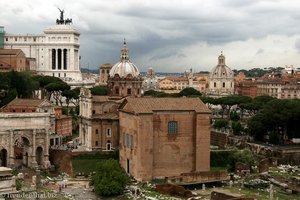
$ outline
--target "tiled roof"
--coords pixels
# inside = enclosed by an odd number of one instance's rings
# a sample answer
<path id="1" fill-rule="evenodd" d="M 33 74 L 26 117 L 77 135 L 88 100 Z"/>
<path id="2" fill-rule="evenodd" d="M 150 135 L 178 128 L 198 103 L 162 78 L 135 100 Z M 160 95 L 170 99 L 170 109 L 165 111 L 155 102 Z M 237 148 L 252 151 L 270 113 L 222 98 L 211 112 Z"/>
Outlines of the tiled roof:
<path id="1" fill-rule="evenodd" d="M 0 49 L 0 55 L 15 55 L 20 54 L 18 53 L 22 50 L 18 49 Z"/>
<path id="2" fill-rule="evenodd" d="M 119 102 L 117 101 L 122 100 L 122 97 L 115 97 L 107 96 L 93 95 L 93 102 L 103 102 L 110 101 Z"/>
<path id="3" fill-rule="evenodd" d="M 125 111 L 129 112 L 138 113 L 153 113 L 153 111 L 195 111 L 199 113 L 209 113 L 211 112 L 203 102 L 198 98 L 134 98 L 128 97 L 120 108 Z"/>
<path id="4" fill-rule="evenodd" d="M 187 77 L 177 76 L 169 76 L 164 78 L 172 81 L 175 82 L 184 81 L 188 81 L 188 78 Z"/>
<path id="5" fill-rule="evenodd" d="M 95 119 L 118 119 L 119 117 L 118 118 L 118 114 L 117 112 L 113 112 L 113 113 L 97 114 L 92 115 L 92 118 Z"/>
<path id="6" fill-rule="evenodd" d="M 36 107 L 40 106 L 43 102 L 48 101 L 44 99 L 25 99 L 17 98 L 15 99 L 8 104 L 6 105 L 9 106 L 23 106 L 32 107 Z"/>

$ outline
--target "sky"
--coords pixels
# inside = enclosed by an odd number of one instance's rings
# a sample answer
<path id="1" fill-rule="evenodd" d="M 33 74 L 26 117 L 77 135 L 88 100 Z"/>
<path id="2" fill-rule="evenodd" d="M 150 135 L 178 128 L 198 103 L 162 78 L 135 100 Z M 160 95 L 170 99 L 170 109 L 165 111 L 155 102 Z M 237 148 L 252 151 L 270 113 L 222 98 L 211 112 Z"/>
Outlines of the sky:
<path id="1" fill-rule="evenodd" d="M 19 34 L 30 33 L 41 33 L 48 27 L 54 25 L 60 14 L 58 8 L 64 9 L 65 18 L 72 18 L 74 27 L 80 31 L 80 45 L 81 66 L 93 69 L 99 68 L 100 64 L 118 62 L 124 38 L 126 39 L 131 61 L 142 71 L 146 71 L 150 67 L 159 72 L 182 72 L 191 68 L 195 71 L 209 71 L 217 64 L 217 60 L 222 51 L 226 58 L 226 64 L 232 69 L 248 69 L 256 67 L 262 68 L 271 67 L 283 67 L 287 65 L 300 66 L 300 0 L 294 0 L 53 0 L 49 1 L 35 0 L 0 0 L 0 26 L 4 26 L 7 33 Z"/>

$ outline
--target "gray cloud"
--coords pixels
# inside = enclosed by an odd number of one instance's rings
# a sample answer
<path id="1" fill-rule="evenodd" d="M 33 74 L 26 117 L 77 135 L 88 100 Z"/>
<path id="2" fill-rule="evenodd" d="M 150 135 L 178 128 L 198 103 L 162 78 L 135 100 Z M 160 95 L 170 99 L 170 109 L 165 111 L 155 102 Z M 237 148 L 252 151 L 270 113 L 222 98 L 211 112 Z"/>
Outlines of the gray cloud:
<path id="1" fill-rule="evenodd" d="M 81 32 L 81 66 L 97 67 L 102 63 L 109 62 L 113 63 L 119 61 L 119 52 L 122 47 L 123 38 L 127 38 L 131 58 L 144 72 L 146 66 L 157 65 L 162 71 L 175 70 L 174 65 L 187 65 L 195 68 L 202 66 L 208 68 L 215 65 L 215 60 L 221 50 L 228 48 L 235 66 L 247 66 L 246 60 L 251 60 L 251 65 L 260 61 L 252 60 L 251 55 L 264 53 L 268 57 L 266 50 L 255 46 L 256 41 L 266 41 L 268 37 L 275 35 L 278 42 L 265 44 L 276 47 L 282 43 L 283 38 L 300 37 L 298 25 L 300 4 L 295 0 L 286 1 L 282 0 L 204 0 L 200 1 L 192 0 L 184 2 L 177 0 L 171 2 L 154 0 L 150 2 L 137 0 L 125 1 L 114 0 L 108 1 L 101 1 L 91 0 L 87 1 L 79 0 L 75 1 L 67 0 L 40 1 L 35 0 L 0 1 L 0 7 L 5 8 L 0 14 L 0 25 L 4 25 L 7 32 L 16 33 L 41 33 L 45 28 L 54 24 L 59 15 L 57 7 L 64 8 L 67 17 L 72 17 L 74 24 Z M 300 52 L 300 39 L 294 41 L 294 47 Z M 239 59 L 239 53 L 249 51 L 244 59 Z"/>
<path id="2" fill-rule="evenodd" d="M 258 55 L 264 53 L 264 49 L 261 48 L 257 50 L 256 55 Z"/>
<path id="3" fill-rule="evenodd" d="M 295 43 L 295 47 L 299 54 L 300 52 L 300 38 L 298 38 Z"/>

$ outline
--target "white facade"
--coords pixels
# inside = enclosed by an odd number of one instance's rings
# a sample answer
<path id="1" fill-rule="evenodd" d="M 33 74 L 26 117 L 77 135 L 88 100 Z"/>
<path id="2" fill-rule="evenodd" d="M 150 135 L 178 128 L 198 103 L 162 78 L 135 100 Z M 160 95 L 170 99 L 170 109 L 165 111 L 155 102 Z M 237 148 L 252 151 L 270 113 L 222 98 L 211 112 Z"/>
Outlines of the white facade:
<path id="1" fill-rule="evenodd" d="M 79 31 L 74 28 L 70 23 L 63 24 L 57 24 L 44 30 L 44 34 L 4 34 L 4 49 L 21 49 L 25 53 L 26 57 L 32 58 L 36 58 L 36 65 L 35 69 L 29 69 L 36 71 L 40 74 L 45 75 L 59 77 L 67 81 L 81 81 L 82 79 L 79 64 L 79 59 L 80 35 Z"/>
<path id="2" fill-rule="evenodd" d="M 225 64 L 225 56 L 221 54 L 218 58 L 218 65 L 212 69 L 209 79 L 209 85 L 208 92 L 206 92 L 210 95 L 217 96 L 222 96 L 233 95 L 234 93 L 234 74 L 232 70 Z"/>
<path id="3" fill-rule="evenodd" d="M 159 86 L 159 82 L 158 78 L 155 73 L 153 69 L 151 68 L 149 68 L 145 78 L 144 77 L 143 84 L 143 91 L 153 90 L 158 91 L 160 89 Z"/>

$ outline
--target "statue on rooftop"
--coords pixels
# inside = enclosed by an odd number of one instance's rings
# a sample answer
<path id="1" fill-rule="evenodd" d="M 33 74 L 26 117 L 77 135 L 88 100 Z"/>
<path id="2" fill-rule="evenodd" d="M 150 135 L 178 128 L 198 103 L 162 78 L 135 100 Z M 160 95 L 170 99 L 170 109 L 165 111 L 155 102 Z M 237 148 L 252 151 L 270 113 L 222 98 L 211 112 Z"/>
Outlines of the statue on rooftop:
<path id="1" fill-rule="evenodd" d="M 58 8 L 60 12 L 60 20 L 63 21 L 64 21 L 64 10 L 62 10 L 59 8 Z"/>
<path id="2" fill-rule="evenodd" d="M 71 24 L 72 23 L 72 19 L 67 18 L 65 21 L 64 16 L 64 9 L 62 10 L 59 8 L 58 8 L 60 12 L 60 18 L 56 20 L 56 24 Z"/>

